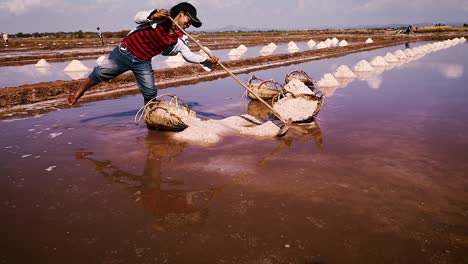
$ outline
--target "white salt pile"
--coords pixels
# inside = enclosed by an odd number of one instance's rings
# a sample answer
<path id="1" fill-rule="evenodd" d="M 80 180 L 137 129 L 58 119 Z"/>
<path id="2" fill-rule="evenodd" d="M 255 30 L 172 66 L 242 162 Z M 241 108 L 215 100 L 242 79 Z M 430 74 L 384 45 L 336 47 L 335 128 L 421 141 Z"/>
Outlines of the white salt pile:
<path id="1" fill-rule="evenodd" d="M 243 115 L 241 116 L 233 116 L 220 120 L 209 120 L 203 121 L 197 118 L 185 118 L 184 121 L 188 126 L 184 131 L 173 134 L 174 139 L 181 141 L 204 145 L 205 144 L 213 144 L 219 142 L 223 136 L 234 134 L 263 137 L 274 137 L 279 131 L 279 127 L 270 121 L 263 123 L 254 117 L 249 115 Z"/>
<path id="2" fill-rule="evenodd" d="M 290 41 L 287 46 L 288 51 L 292 51 L 296 50 L 295 51 L 299 50 L 299 49 L 296 43 L 292 41 Z"/>
<path id="3" fill-rule="evenodd" d="M 328 38 L 323 42 L 329 47 L 332 45 L 332 40 Z"/>
<path id="4" fill-rule="evenodd" d="M 338 44 L 339 48 L 340 47 L 348 46 L 348 42 L 345 40 L 341 40 Z"/>
<path id="5" fill-rule="evenodd" d="M 317 108 L 317 101 L 308 100 L 303 97 L 298 97 L 294 98 L 290 97 L 286 97 L 281 99 L 273 105 L 273 109 L 279 113 L 284 120 L 292 119 L 292 121 L 300 121 L 305 120 L 311 117 Z"/>
<path id="6" fill-rule="evenodd" d="M 414 53 L 411 49 L 410 49 L 405 49 L 404 51 L 407 57 L 413 57 L 417 55 L 415 54 Z"/>
<path id="7" fill-rule="evenodd" d="M 98 57 L 96 61 L 98 65 L 102 65 L 104 61 L 105 61 L 107 57 L 105 55 L 101 55 L 103 56 Z"/>
<path id="8" fill-rule="evenodd" d="M 266 46 L 270 48 L 272 52 L 275 50 L 276 50 L 277 46 L 275 43 L 272 42 L 270 43 Z"/>
<path id="9" fill-rule="evenodd" d="M 399 60 L 403 60 L 407 59 L 407 57 L 406 53 L 399 49 L 400 50 L 395 51 L 394 54 Z"/>
<path id="10" fill-rule="evenodd" d="M 168 56 L 168 58 L 164 61 L 166 62 L 170 62 L 168 63 L 175 62 L 185 62 L 185 60 L 181 54 L 180 53 L 176 53 L 178 54 L 174 56 Z"/>
<path id="11" fill-rule="evenodd" d="M 365 60 L 361 60 L 353 67 L 353 71 L 356 72 L 367 72 L 374 71 L 374 69 L 370 63 Z"/>
<path id="12" fill-rule="evenodd" d="M 239 56 L 242 54 L 238 51 L 240 50 L 235 49 L 231 49 L 229 53 L 227 54 L 230 56 Z"/>
<path id="13" fill-rule="evenodd" d="M 377 67 L 384 67 L 389 65 L 385 59 L 381 56 L 376 56 L 370 63 L 372 66 Z"/>
<path id="14" fill-rule="evenodd" d="M 90 69 L 87 67 L 81 62 L 77 60 L 72 60 L 70 63 L 63 71 L 67 72 L 80 71 L 87 71 Z"/>
<path id="15" fill-rule="evenodd" d="M 366 44 L 370 44 L 374 42 L 371 38 L 368 38 L 365 42 Z"/>
<path id="16" fill-rule="evenodd" d="M 50 67 L 50 64 L 44 59 L 40 59 L 35 65 L 35 67 Z"/>
<path id="17" fill-rule="evenodd" d="M 466 42 L 466 38 L 462 37 L 460 39 L 462 42 Z"/>
<path id="18" fill-rule="evenodd" d="M 389 63 L 395 63 L 399 62 L 399 60 L 396 56 L 389 52 L 388 51 L 384 57 L 385 60 Z"/>
<path id="19" fill-rule="evenodd" d="M 339 41 L 335 36 L 331 41 L 332 41 L 331 45 L 332 43 L 332 46 L 337 46 L 339 42 Z"/>
<path id="20" fill-rule="evenodd" d="M 318 81 L 316 85 L 320 88 L 321 87 L 336 87 L 340 85 L 340 84 L 331 73 L 326 73 L 328 74 L 323 75 L 321 79 Z"/>
<path id="21" fill-rule="evenodd" d="M 241 44 L 242 45 L 239 45 L 236 49 L 240 51 L 240 52 L 244 52 L 248 50 L 248 49 L 245 45 Z"/>
<path id="22" fill-rule="evenodd" d="M 338 78 L 342 78 L 347 79 L 355 78 L 357 76 L 345 65 L 340 65 L 336 70 L 334 74 L 334 77 Z"/>
<path id="23" fill-rule="evenodd" d="M 241 55 L 228 55 L 228 58 L 232 61 L 240 59 Z"/>
<path id="24" fill-rule="evenodd" d="M 260 54 L 264 56 L 267 55 L 272 54 L 274 50 L 274 49 L 268 46 L 265 46 L 261 48 L 259 52 Z"/>
<path id="25" fill-rule="evenodd" d="M 315 41 L 311 39 L 311 41 L 310 39 L 307 43 L 308 47 L 312 49 L 316 44 L 316 42 Z"/>
<path id="26" fill-rule="evenodd" d="M 328 44 L 327 46 L 324 42 L 320 42 L 316 47 L 316 49 L 319 49 L 328 48 Z"/>
<path id="27" fill-rule="evenodd" d="M 313 94 L 312 90 L 305 85 L 304 83 L 297 79 L 293 79 L 287 83 L 283 88 L 284 89 L 287 91 L 288 91 L 295 95 L 308 94 Z"/>

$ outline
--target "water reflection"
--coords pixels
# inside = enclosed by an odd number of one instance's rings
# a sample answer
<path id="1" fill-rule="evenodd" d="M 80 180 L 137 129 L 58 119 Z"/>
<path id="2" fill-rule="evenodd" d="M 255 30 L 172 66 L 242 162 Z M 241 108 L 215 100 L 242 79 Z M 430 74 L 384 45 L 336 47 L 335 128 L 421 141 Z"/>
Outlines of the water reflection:
<path id="1" fill-rule="evenodd" d="M 440 73 L 448 79 L 455 79 L 463 77 L 464 71 L 464 66 L 459 64 L 441 63 L 434 63 L 433 62 L 432 67 L 436 68 Z"/>
<path id="2" fill-rule="evenodd" d="M 112 182 L 123 185 L 130 193 L 135 203 L 142 207 L 154 217 L 153 222 L 153 228 L 158 231 L 164 230 L 170 228 L 185 226 L 190 227 L 202 226 L 205 221 L 208 214 L 208 207 L 216 192 L 216 187 L 199 185 L 192 186 L 183 182 L 162 177 L 162 166 L 173 163 L 184 152 L 185 144 L 178 143 L 168 140 L 155 140 L 149 133 L 144 142 L 147 151 L 145 164 L 142 175 L 138 175 L 130 173 L 122 169 L 116 164 L 109 160 L 103 161 L 98 160 L 92 157 L 94 153 L 80 150 L 76 154 L 76 158 L 88 160 L 94 164 L 97 172 Z"/>
<path id="3" fill-rule="evenodd" d="M 75 80 L 86 78 L 89 71 L 64 71 L 64 73 L 72 79 Z"/>

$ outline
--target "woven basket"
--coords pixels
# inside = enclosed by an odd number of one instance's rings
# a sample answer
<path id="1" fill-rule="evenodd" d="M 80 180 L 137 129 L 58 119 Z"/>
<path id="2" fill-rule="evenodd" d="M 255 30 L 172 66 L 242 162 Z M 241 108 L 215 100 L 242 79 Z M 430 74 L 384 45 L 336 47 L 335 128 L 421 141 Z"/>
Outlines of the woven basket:
<path id="1" fill-rule="evenodd" d="M 270 100 L 282 92 L 283 86 L 279 83 L 275 81 L 271 80 L 263 80 L 258 78 L 254 76 L 252 76 L 249 81 L 248 83 L 248 87 L 256 93 L 261 99 L 266 100 Z M 247 92 L 247 96 L 252 100 L 258 100 L 256 96 L 250 92 L 248 90 Z"/>
<path id="2" fill-rule="evenodd" d="M 157 97 L 145 105 L 145 110 L 144 119 L 148 127 L 160 130 L 173 131 L 181 131 L 187 128 L 188 126 L 183 120 L 184 118 L 191 117 L 196 117 L 196 112 L 190 109 L 190 107 L 183 100 L 172 94 L 165 94 Z M 161 99 L 171 98 L 168 102 Z M 183 105 L 179 104 L 179 101 L 182 102 Z"/>
<path id="3" fill-rule="evenodd" d="M 295 95 L 289 92 L 284 92 L 286 93 L 282 93 L 275 97 L 272 101 L 273 108 L 278 102 L 288 100 L 292 100 L 296 98 L 303 98 L 307 100 L 313 101 L 317 101 L 317 106 L 316 108 L 308 117 L 301 120 L 293 120 L 293 123 L 302 123 L 309 122 L 313 121 L 320 111 L 324 102 L 325 96 L 320 96 L 313 94 L 305 94 Z"/>
<path id="4" fill-rule="evenodd" d="M 305 72 L 301 70 L 295 70 L 288 73 L 285 78 L 285 82 L 286 84 L 290 82 L 291 80 L 296 79 L 302 82 L 307 86 L 313 86 L 314 84 L 314 80 Z"/>

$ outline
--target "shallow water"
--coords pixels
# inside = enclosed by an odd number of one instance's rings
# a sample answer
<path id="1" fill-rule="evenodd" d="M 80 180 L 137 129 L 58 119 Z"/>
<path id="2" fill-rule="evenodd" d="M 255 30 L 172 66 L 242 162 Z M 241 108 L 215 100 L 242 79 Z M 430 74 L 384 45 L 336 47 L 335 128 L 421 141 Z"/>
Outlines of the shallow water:
<path id="1" fill-rule="evenodd" d="M 36 67 L 32 64 L 17 66 L 6 66 L 0 67 L 0 88 L 20 86 L 21 85 L 60 80 L 74 80 L 86 78 L 92 70 L 97 64 L 96 60 L 100 56 L 96 55 L 96 59 L 88 60 L 79 60 L 89 69 L 88 71 L 68 72 L 63 71 L 71 61 L 59 62 L 48 62 L 51 67 Z M 230 49 L 213 50 L 212 53 L 222 61 L 226 61 L 249 58 L 260 56 L 259 50 L 264 46 L 254 46 L 249 48 L 245 53 L 237 57 L 232 57 L 228 56 Z M 154 70 L 184 66 L 190 64 L 186 62 L 174 63 L 165 63 L 168 57 L 164 56 L 157 56 L 152 59 L 152 65 Z M 278 48 L 269 54 L 281 54 L 288 53 L 287 44 L 277 44 Z M 305 42 L 298 42 L 299 51 L 303 51 L 310 50 Z M 44 54 L 59 53 L 64 53 L 76 51 L 76 48 L 71 50 L 55 51 L 44 51 Z M 19 53 L 13 53 L 11 54 L 0 54 L 0 60 L 3 55 L 5 57 L 22 55 Z M 93 51 L 93 49 L 79 49 L 82 51 Z M 103 50 L 109 50 L 109 48 L 95 49 L 96 51 Z M 193 52 L 198 53 L 199 49 L 195 48 Z M 41 53 L 36 52 L 31 55 L 40 55 Z"/>
<path id="2" fill-rule="evenodd" d="M 188 263 L 468 263 L 467 134 L 468 130 L 467 45 L 461 44 L 423 57 L 364 80 L 354 80 L 345 87 L 330 92 L 317 122 L 309 125 L 293 126 L 284 139 L 259 139 L 230 136 L 217 145 L 206 147 L 179 143 L 171 139 L 171 133 L 150 131 L 142 124 L 135 126 L 132 119 L 142 102 L 141 95 L 91 103 L 22 120 L 4 120 L 0 122 L 0 168 L 0 216 L 3 220 L 0 262 L 5 263 Z M 164 90 L 159 93 L 173 92 L 188 101 L 201 117 L 218 119 L 251 111 L 260 115 L 265 111 L 242 98 L 243 90 L 236 82 L 228 78 Z M 316 79 L 345 63 L 350 68 L 361 59 L 369 59 L 405 47 L 398 46 L 331 59 L 254 72 L 259 77 L 281 80 L 293 69 L 305 70 Z M 245 81 L 250 75 L 238 76 Z"/>

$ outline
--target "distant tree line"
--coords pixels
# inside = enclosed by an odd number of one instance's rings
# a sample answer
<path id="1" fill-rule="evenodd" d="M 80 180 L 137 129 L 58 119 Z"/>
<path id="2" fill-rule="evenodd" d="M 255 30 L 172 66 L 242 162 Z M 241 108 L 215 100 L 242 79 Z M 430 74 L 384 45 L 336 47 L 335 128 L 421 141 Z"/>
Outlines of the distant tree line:
<path id="1" fill-rule="evenodd" d="M 22 38 L 40 38 L 63 39 L 83 39 L 98 38 L 97 32 L 84 31 L 80 30 L 75 32 L 43 32 L 25 33 L 19 32 L 11 36 L 13 37 Z M 103 32 L 104 38 L 123 38 L 128 34 L 129 30 L 121 30 L 123 31 L 111 32 Z"/>

